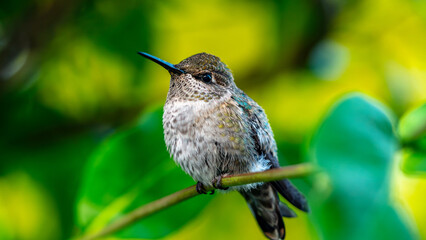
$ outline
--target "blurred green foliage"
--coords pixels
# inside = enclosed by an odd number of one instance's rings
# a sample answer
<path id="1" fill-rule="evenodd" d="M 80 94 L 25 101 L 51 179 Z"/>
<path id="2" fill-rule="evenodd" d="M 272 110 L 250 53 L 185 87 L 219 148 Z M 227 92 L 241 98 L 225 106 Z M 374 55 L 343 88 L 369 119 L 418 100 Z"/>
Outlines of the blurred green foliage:
<path id="1" fill-rule="evenodd" d="M 136 51 L 145 51 L 174 63 L 200 51 L 218 55 L 232 69 L 238 86 L 265 108 L 274 131 L 282 165 L 315 160 L 323 169 L 322 173 L 293 181 L 308 197 L 313 210 L 311 214 L 298 213 L 300 217 L 286 220 L 288 239 L 389 239 L 393 238 L 426 239 L 426 209 L 424 205 L 426 158 L 426 60 L 424 54 L 426 50 L 426 5 L 425 1 L 403 0 L 353 1 L 309 0 L 293 1 L 283 0 L 249 1 L 130 0 L 119 2 L 110 0 L 42 1 L 17 0 L 0 2 L 0 239 L 66 239 L 97 230 L 138 206 L 192 184 L 192 180 L 175 165 L 166 152 L 161 127 L 161 107 L 166 97 L 169 76 L 166 72 L 137 55 Z M 179 239 L 261 239 L 262 235 L 242 198 L 235 193 L 225 195 L 197 197 L 144 220 L 119 233 L 115 237 Z M 344 95 L 356 91 L 363 95 Z"/>
<path id="2" fill-rule="evenodd" d="M 389 186 L 390 170 L 397 147 L 397 141 L 392 126 L 394 116 L 387 116 L 383 108 L 372 101 L 361 96 L 350 96 L 337 105 L 327 117 L 321 125 L 313 140 L 312 152 L 320 167 L 325 170 L 324 177 L 332 184 L 332 189 L 327 198 L 323 198 L 324 191 L 319 189 L 311 196 L 313 208 L 312 215 L 319 226 L 319 230 L 323 239 L 413 239 L 409 231 L 389 202 Z"/>
<path id="3" fill-rule="evenodd" d="M 148 113 L 146 117 L 142 119 L 140 124 L 130 129 L 124 130 L 108 138 L 93 154 L 88 163 L 82 184 L 82 190 L 78 201 L 77 216 L 79 226 L 87 233 L 98 231 L 125 213 L 145 204 L 182 189 L 182 186 L 193 185 L 193 180 L 177 167 L 167 152 L 162 135 L 162 110 L 157 110 L 152 113 Z M 206 195 L 198 198 L 188 200 L 178 206 L 173 206 L 122 231 L 119 236 L 128 237 L 153 238 L 162 237 L 180 228 L 188 221 L 194 218 L 197 214 L 210 200 Z"/>
<path id="4" fill-rule="evenodd" d="M 399 124 L 398 132 L 402 142 L 405 144 L 405 148 L 403 150 L 403 156 L 402 169 L 406 172 L 410 174 L 423 174 L 426 170 L 426 104 L 424 104 L 418 107 L 417 107 L 403 115 Z"/>

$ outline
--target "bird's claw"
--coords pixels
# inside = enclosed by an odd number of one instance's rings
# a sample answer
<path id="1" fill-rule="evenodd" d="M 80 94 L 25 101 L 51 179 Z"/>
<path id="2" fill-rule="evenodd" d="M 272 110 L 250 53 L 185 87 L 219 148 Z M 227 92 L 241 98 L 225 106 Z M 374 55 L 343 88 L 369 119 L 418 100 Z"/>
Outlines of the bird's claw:
<path id="1" fill-rule="evenodd" d="M 196 191 L 200 194 L 207 194 L 207 192 L 204 186 L 201 182 L 197 182 L 196 187 Z M 208 194 L 212 195 L 216 192 L 213 190 Z"/>
<path id="2" fill-rule="evenodd" d="M 228 187 L 223 187 L 221 181 L 223 176 L 222 175 L 218 175 L 220 176 L 215 177 L 212 182 L 213 187 L 217 189 L 224 190 L 226 190 L 230 188 Z"/>

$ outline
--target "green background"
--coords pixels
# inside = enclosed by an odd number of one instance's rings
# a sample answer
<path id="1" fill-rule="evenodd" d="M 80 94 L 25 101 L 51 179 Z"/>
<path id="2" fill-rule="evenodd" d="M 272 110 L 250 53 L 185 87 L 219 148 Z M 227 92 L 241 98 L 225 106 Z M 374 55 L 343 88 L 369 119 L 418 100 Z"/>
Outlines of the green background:
<path id="1" fill-rule="evenodd" d="M 164 69 L 136 54 L 137 50 L 144 51 L 175 64 L 198 52 L 207 52 L 218 56 L 232 69 L 237 85 L 265 109 L 277 141 L 281 166 L 310 161 L 320 166 L 321 172 L 292 181 L 307 195 L 312 211 L 309 215 L 296 210 L 299 218 L 285 219 L 288 239 L 426 239 L 426 209 L 424 205 L 426 190 L 426 59 L 426 2 L 413 0 L 343 1 L 335 0 L 197 1 L 181 0 L 147 1 L 125 0 L 30 1 L 18 0 L 0 2 L 0 239 L 75 239 L 84 234 L 95 232 L 138 206 L 194 184 L 193 180 L 177 167 L 167 153 L 163 139 L 161 117 L 170 77 Z M 112 238 L 159 239 L 263 239 L 262 234 L 244 201 L 237 193 L 199 196 L 150 217 L 116 234 Z"/>

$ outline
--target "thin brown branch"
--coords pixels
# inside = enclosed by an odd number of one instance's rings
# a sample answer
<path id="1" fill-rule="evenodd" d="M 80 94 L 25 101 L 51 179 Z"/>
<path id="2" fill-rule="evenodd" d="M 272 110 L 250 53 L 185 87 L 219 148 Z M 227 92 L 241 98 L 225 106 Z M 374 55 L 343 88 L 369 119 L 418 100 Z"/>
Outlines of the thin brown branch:
<path id="1" fill-rule="evenodd" d="M 151 215 L 152 214 L 167 208 L 173 205 L 195 196 L 198 195 L 195 185 L 184 189 L 162 198 L 142 206 L 127 214 L 98 232 L 91 235 L 87 235 L 81 238 L 81 240 L 90 240 L 109 235 L 122 229 L 132 224 L 141 219 Z M 258 182 L 266 182 L 278 180 L 286 178 L 291 178 L 305 176 L 314 172 L 315 168 L 312 164 L 305 163 L 273 169 L 261 172 L 241 174 L 223 177 L 221 183 L 223 187 L 229 187 L 241 185 Z M 205 189 L 210 192 L 215 188 L 209 187 Z"/>

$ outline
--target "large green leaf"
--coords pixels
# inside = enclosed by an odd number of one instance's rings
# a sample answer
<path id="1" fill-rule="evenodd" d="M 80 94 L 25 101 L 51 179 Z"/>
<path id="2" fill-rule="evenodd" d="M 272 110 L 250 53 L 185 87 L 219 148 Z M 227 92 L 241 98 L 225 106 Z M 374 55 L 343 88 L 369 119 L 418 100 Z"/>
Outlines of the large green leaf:
<path id="1" fill-rule="evenodd" d="M 324 239 L 388 239 L 389 235 L 393 239 L 413 239 L 412 235 L 395 210 L 389 198 L 389 184 L 391 167 L 398 144 L 393 129 L 391 120 L 393 117 L 385 113 L 384 108 L 374 101 L 362 95 L 350 95 L 342 100 L 333 108 L 317 131 L 313 140 L 313 153 L 319 165 L 326 173 L 325 177 L 316 179 L 320 181 L 328 180 L 331 186 L 328 192 L 323 190 L 315 192 L 311 198 L 313 220 L 317 223 L 318 229 Z"/>
<path id="2" fill-rule="evenodd" d="M 138 126 L 114 134 L 101 145 L 94 153 L 87 167 L 81 192 L 81 196 L 78 202 L 78 224 L 85 233 L 97 231 L 118 218 L 137 207 L 172 193 L 193 184 L 193 180 L 182 171 L 170 158 L 164 143 L 161 122 L 162 111 L 158 110 L 146 115 Z M 157 238 L 167 234 L 181 227 L 198 214 L 209 198 L 208 196 L 201 196 L 186 201 L 147 218 L 119 232 L 116 236 L 127 237 Z"/>

